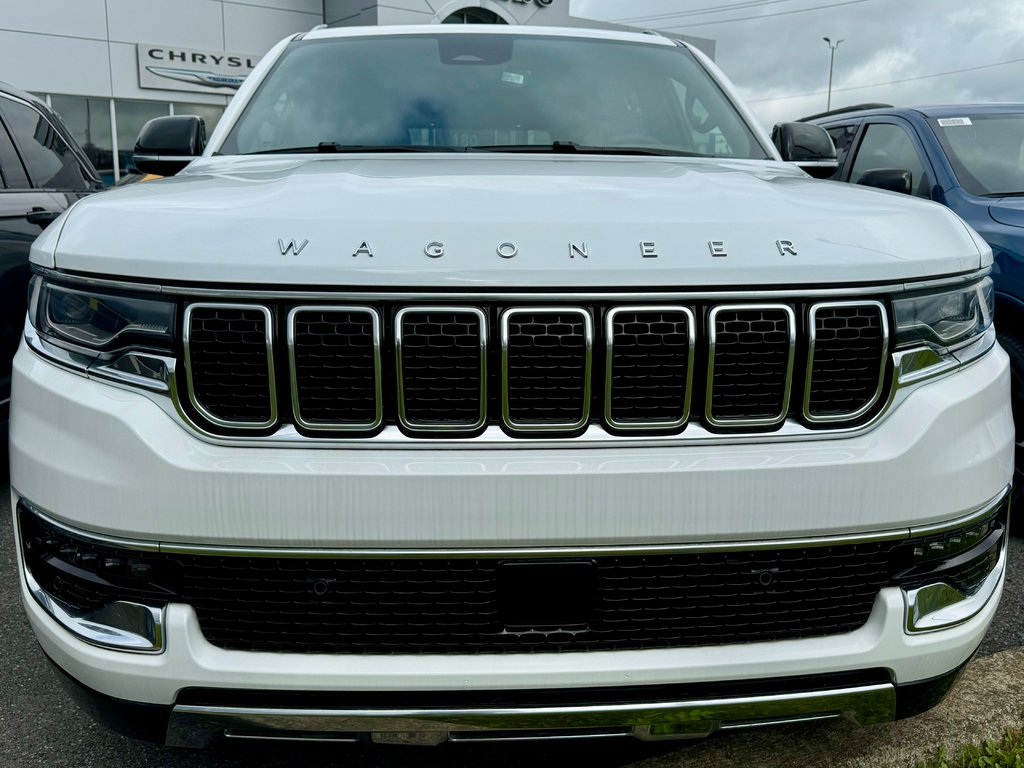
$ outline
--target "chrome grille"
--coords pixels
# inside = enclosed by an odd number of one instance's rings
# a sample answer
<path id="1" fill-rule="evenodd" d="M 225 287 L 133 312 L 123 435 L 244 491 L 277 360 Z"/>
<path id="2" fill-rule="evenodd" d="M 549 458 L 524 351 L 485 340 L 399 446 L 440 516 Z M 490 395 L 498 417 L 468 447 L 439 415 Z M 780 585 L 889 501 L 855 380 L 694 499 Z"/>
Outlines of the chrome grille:
<path id="1" fill-rule="evenodd" d="M 232 429 L 265 429 L 277 422 L 276 393 L 274 377 L 272 319 L 270 311 L 263 306 L 218 304 L 193 304 L 187 308 L 184 319 L 183 341 L 189 397 L 193 405 L 205 419 L 217 426 Z"/>
<path id="2" fill-rule="evenodd" d="M 487 321 L 485 313 L 475 308 L 430 307 L 401 309 L 396 315 L 395 330 L 399 418 L 403 426 L 414 431 L 460 431 L 480 429 L 486 423 Z"/>
<path id="3" fill-rule="evenodd" d="M 502 314 L 502 352 L 503 406 L 506 425 L 515 430 L 530 431 L 574 430 L 585 426 L 589 419 L 591 386 L 590 381 L 593 332 L 591 316 L 586 309 L 577 308 L 509 309 Z"/>
<path id="4" fill-rule="evenodd" d="M 876 415 L 885 401 L 889 343 L 887 307 L 874 300 L 717 303 L 614 304 L 597 302 L 586 306 L 442 305 L 372 301 L 363 306 L 320 305 L 295 306 L 283 301 L 266 304 L 196 303 L 186 307 L 182 367 L 188 379 L 188 398 L 178 403 L 202 430 L 223 435 L 264 434 L 281 424 L 292 424 L 306 438 L 367 438 L 396 425 L 412 437 L 474 437 L 501 429 L 515 438 L 568 438 L 603 424 L 610 433 L 678 434 L 693 421 L 714 432 L 773 431 L 787 421 L 818 429 L 861 424 Z M 275 390 L 275 373 L 289 381 L 280 398 Z"/>
<path id="5" fill-rule="evenodd" d="M 880 396 L 883 387 L 888 340 L 888 325 L 884 307 L 878 302 L 861 303 L 832 303 L 815 305 L 809 312 L 809 334 L 808 371 L 804 402 L 804 416 L 811 421 L 826 422 L 847 419 L 859 415 L 872 407 Z"/>
<path id="6" fill-rule="evenodd" d="M 695 347 L 695 324 L 693 313 L 687 308 L 663 306 L 610 309 L 606 316 L 606 363 L 605 418 L 608 425 L 618 429 L 676 428 L 686 423 L 689 413 L 692 388 Z"/>
<path id="7" fill-rule="evenodd" d="M 795 317 L 792 309 L 784 305 L 743 305 L 713 308 L 708 317 L 710 344 L 706 417 L 711 425 L 760 427 L 778 424 L 785 419 L 789 409 L 790 387 L 795 349 Z"/>
<path id="8" fill-rule="evenodd" d="M 368 431 L 378 427 L 382 420 L 380 329 L 380 317 L 373 308 L 313 306 L 295 308 L 289 313 L 288 322 L 289 355 L 293 412 L 297 424 L 309 430 L 344 431 Z"/>

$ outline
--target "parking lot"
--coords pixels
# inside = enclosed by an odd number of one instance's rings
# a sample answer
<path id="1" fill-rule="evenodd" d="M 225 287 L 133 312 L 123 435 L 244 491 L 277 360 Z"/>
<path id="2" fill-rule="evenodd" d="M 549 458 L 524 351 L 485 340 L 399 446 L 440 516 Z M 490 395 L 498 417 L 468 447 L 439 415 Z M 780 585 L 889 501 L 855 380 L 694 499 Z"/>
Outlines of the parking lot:
<path id="1" fill-rule="evenodd" d="M 0 647 L 4 670 L 0 691 L 0 766 L 76 766 L 231 768 L 258 765 L 270 768 L 299 765 L 346 766 L 440 767 L 586 764 L 594 768 L 634 765 L 655 768 L 680 766 L 787 765 L 798 759 L 802 765 L 870 766 L 911 764 L 944 740 L 975 739 L 992 736 L 1015 719 L 1019 724 L 1024 703 L 1013 682 L 1024 670 L 1024 644 L 1024 539 L 1012 539 L 1008 581 L 997 617 L 974 663 L 946 703 L 917 719 L 865 729 L 843 722 L 724 733 L 704 742 L 647 744 L 630 740 L 599 740 L 539 744 L 447 745 L 437 748 L 271 743 L 242 743 L 207 752 L 178 751 L 133 742 L 103 730 L 65 696 L 26 623 L 18 595 L 7 487 L 0 503 Z"/>

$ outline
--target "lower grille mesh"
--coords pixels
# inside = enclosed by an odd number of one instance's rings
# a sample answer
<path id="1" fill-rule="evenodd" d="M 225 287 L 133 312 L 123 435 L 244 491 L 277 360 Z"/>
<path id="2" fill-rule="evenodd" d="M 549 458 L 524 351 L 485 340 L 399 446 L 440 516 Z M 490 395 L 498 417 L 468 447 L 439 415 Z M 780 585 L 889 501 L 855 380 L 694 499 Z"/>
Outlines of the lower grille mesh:
<path id="1" fill-rule="evenodd" d="M 319 653 L 504 653 L 642 649 L 740 643 L 836 634 L 855 629 L 865 623 L 878 590 L 890 580 L 890 544 L 872 544 L 764 552 L 596 558 L 591 617 L 585 629 L 546 627 L 534 631 L 508 632 L 500 614 L 499 560 L 341 560 L 193 557 L 183 561 L 184 592 L 196 611 L 204 634 L 213 645 L 238 650 Z"/>
<path id="2" fill-rule="evenodd" d="M 881 588 L 934 582 L 937 577 L 929 569 L 944 561 L 941 554 L 921 562 L 921 553 L 935 550 L 943 540 L 975 546 L 976 556 L 942 575 L 963 590 L 973 589 L 991 573 L 1001 551 L 1007 506 L 1005 500 L 990 517 L 936 537 L 788 548 L 535 559 L 394 557 L 376 558 L 256 556 L 135 551 L 80 537 L 33 514 L 19 501 L 18 521 L 25 564 L 42 589 L 75 609 L 90 611 L 118 599 L 158 605 L 170 602 L 192 605 L 206 640 L 225 649 L 289 653 L 370 654 L 492 654 L 652 649 L 735 644 L 836 635 L 863 627 Z"/>

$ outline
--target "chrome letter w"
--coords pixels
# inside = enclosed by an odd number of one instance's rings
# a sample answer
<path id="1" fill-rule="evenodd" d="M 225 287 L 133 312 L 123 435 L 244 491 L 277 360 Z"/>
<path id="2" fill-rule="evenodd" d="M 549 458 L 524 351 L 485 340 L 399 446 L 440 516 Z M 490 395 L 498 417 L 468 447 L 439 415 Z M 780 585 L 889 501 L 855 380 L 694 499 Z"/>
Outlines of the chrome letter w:
<path id="1" fill-rule="evenodd" d="M 280 239 L 278 241 L 279 248 L 282 255 L 286 255 L 291 252 L 298 256 L 308 243 L 308 240 L 304 240 L 299 244 L 293 239 L 286 243 Z"/>

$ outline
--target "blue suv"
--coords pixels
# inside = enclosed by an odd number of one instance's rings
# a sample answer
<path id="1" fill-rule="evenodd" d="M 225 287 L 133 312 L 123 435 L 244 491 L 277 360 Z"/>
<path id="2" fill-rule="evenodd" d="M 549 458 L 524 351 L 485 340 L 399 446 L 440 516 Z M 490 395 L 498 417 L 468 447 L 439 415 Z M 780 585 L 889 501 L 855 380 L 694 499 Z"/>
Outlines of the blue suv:
<path id="1" fill-rule="evenodd" d="M 997 331 L 1000 342 L 1011 358 L 1015 420 L 1017 425 L 1017 472 L 1024 471 L 1024 273 L 1024 104 L 970 105 L 903 108 L 871 104 L 811 116 L 800 120 L 826 128 L 836 146 L 838 167 L 832 179 L 907 193 L 946 205 L 967 222 L 990 244 L 994 254 L 993 274 L 997 296 Z M 1024 485 L 1019 479 L 1014 485 L 1019 489 Z"/>

